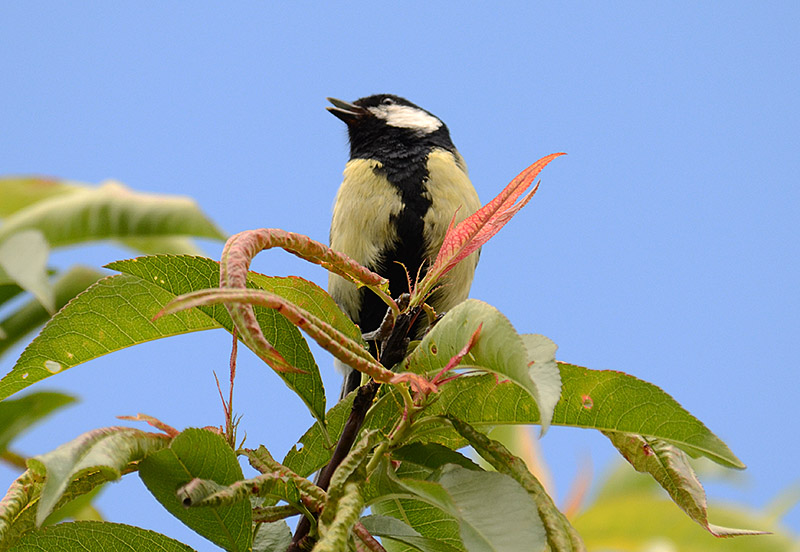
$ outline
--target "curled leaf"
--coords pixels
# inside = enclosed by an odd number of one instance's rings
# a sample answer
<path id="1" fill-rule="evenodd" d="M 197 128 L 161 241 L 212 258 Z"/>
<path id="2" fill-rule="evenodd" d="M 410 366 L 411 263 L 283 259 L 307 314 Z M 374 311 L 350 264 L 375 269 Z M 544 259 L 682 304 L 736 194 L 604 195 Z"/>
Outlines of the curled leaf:
<path id="1" fill-rule="evenodd" d="M 282 297 L 262 290 L 242 289 L 209 289 L 190 293 L 177 297 L 165 306 L 156 317 L 177 312 L 194 307 L 222 303 L 229 307 L 237 305 L 258 305 L 276 310 L 296 326 L 302 329 L 339 360 L 379 381 L 390 381 L 395 373 L 387 370 L 376 361 L 357 343 L 326 322 Z M 280 371 L 297 371 L 298 369 L 288 364 L 278 352 L 267 341 L 256 322 L 254 327 L 246 326 L 247 333 L 242 332 L 242 337 L 248 345 L 261 348 L 253 349 L 274 369 Z"/>

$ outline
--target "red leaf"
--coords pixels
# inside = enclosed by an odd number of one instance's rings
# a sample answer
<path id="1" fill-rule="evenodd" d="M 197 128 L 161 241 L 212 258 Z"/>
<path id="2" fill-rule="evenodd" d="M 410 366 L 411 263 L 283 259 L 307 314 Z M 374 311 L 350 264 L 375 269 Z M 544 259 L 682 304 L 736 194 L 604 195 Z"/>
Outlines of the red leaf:
<path id="1" fill-rule="evenodd" d="M 424 297 L 440 281 L 441 277 L 467 256 L 476 251 L 492 237 L 531 199 L 538 189 L 538 183 L 524 197 L 520 198 L 530 187 L 542 169 L 554 159 L 565 153 L 554 153 L 540 159 L 524 170 L 508 184 L 504 190 L 483 207 L 454 227 L 452 223 L 444 239 L 443 244 L 431 269 L 415 291 L 415 295 Z"/>

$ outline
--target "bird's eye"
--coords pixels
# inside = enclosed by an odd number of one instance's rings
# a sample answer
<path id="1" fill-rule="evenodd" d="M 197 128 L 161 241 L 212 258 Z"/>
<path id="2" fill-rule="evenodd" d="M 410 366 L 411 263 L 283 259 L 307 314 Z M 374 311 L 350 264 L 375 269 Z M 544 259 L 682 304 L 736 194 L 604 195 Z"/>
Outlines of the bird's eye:
<path id="1" fill-rule="evenodd" d="M 395 103 L 395 101 L 391 98 L 385 98 L 381 101 L 382 105 L 394 105 Z"/>

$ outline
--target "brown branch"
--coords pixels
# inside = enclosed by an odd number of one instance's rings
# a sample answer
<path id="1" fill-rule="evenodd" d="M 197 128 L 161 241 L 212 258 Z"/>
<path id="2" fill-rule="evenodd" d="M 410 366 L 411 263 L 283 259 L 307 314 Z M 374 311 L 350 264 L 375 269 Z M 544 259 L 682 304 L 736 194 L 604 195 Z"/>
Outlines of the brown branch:
<path id="1" fill-rule="evenodd" d="M 331 477 L 338 466 L 350 451 L 358 435 L 365 417 L 380 386 L 377 382 L 371 380 L 358 389 L 349 416 L 330 461 L 321 471 L 317 483 L 320 488 L 327 490 Z M 421 309 L 415 308 L 398 316 L 390 334 L 383 341 L 381 363 L 385 368 L 390 369 L 404 359 L 408 344 L 408 334 Z M 311 523 L 308 518 L 302 517 L 298 523 L 292 542 L 286 552 L 302 552 L 311 548 L 313 543 L 308 535 L 311 528 Z"/>

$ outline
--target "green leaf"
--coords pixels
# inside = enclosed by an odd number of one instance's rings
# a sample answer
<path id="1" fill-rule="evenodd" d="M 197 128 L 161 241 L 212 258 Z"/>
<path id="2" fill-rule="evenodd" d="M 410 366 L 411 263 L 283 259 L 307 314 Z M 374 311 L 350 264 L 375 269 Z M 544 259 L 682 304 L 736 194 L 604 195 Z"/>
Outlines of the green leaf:
<path id="1" fill-rule="evenodd" d="M 75 402 L 75 398 L 66 394 L 55 392 L 39 392 L 29 394 L 19 399 L 0 402 L 0 454 L 5 451 L 12 440 L 25 431 L 32 425 L 46 417 L 56 410 Z"/>
<path id="2" fill-rule="evenodd" d="M 204 307 L 152 320 L 162 307 L 179 294 L 200 289 L 217 287 L 219 282 L 219 264 L 209 259 L 187 256 L 154 256 L 113 263 L 108 267 L 128 273 L 103 279 L 75 299 L 55 316 L 23 353 L 12 371 L 0 381 L 0 400 L 41 379 L 105 354 L 143 342 L 179 334 L 222 327 L 232 331 L 232 322 L 223 306 Z M 319 371 L 308 346 L 297 328 L 273 310 L 256 308 L 256 314 L 265 334 L 286 359 L 307 372 L 302 374 L 280 374 L 287 385 L 298 393 L 316 418 L 323 422 L 325 413 L 325 394 Z M 301 278 L 272 278 L 250 272 L 250 285 L 290 299 L 310 312 L 326 317 L 339 330 L 349 335 L 360 335 L 357 327 L 352 324 L 321 288 Z"/>
<path id="3" fill-rule="evenodd" d="M 469 341 L 471 336 L 480 328 L 480 333 L 474 345 L 460 363 L 459 368 L 475 368 L 490 371 L 511 381 L 526 391 L 538 404 L 540 399 L 536 385 L 531 377 L 526 345 L 505 316 L 489 304 L 473 299 L 468 299 L 450 310 L 423 339 L 421 343 L 403 363 L 401 370 L 434 375 L 447 365 L 451 358 L 457 355 Z"/>
<path id="4" fill-rule="evenodd" d="M 15 545 L 14 552 L 71 552 L 78 550 L 85 552 L 139 552 L 145 550 L 149 552 L 193 552 L 193 549 L 184 544 L 156 532 L 132 526 L 117 523 L 90 521 L 81 521 L 69 523 L 63 523 L 28 534 Z"/>
<path id="5" fill-rule="evenodd" d="M 724 466 L 742 469 L 744 465 L 719 438 L 660 388 L 629 375 L 614 371 L 598 371 L 558 362 L 563 384 L 562 398 L 554 411 L 553 425 L 646 435 L 666 440 L 691 454 L 702 455 Z M 479 428 L 503 424 L 539 424 L 538 408 L 528 393 L 510 382 L 499 383 L 493 374 L 461 376 L 443 386 L 435 402 L 426 408 L 425 414 L 431 416 L 450 415 Z M 388 432 L 403 410 L 402 402 L 394 392 L 388 392 L 379 398 L 368 412 L 363 427 L 367 429 L 381 429 Z M 412 435 L 411 441 L 438 442 L 454 449 L 466 445 L 466 441 L 448 426 L 427 424 L 424 432 Z M 301 439 L 303 446 L 302 455 L 306 458 L 316 459 L 329 457 L 318 429 L 312 426 Z M 338 416 L 345 416 L 350 412 L 336 409 Z M 334 439 L 338 433 L 331 430 Z"/>
<path id="6" fill-rule="evenodd" d="M 160 307 L 174 296 L 153 283 L 128 275 L 117 275 L 101 280 L 79 295 L 52 318 L 21 355 L 13 369 L 0 380 L 0 400 L 30 385 L 65 370 L 116 350 L 163 337 L 219 327 L 215 321 L 199 311 L 192 311 L 154 322 L 150 321 Z"/>
<path id="7" fill-rule="evenodd" d="M 592 370 L 559 362 L 563 384 L 562 399 L 555 410 L 553 423 L 557 424 L 650 436 L 668 441 L 692 455 L 704 456 L 721 465 L 744 470 L 745 466 L 729 448 L 700 421 L 680 406 L 678 402 L 657 386 L 621 372 L 604 370 Z"/>
<path id="8" fill-rule="evenodd" d="M 131 462 L 136 462 L 167 445 L 169 439 L 164 435 L 144 432 L 138 429 L 122 427 L 110 427 L 88 432 L 46 454 L 34 457 L 28 461 L 29 468 L 38 474 L 47 476 L 38 505 L 36 523 L 40 526 L 54 509 L 70 483 L 83 474 L 98 471 L 109 481 L 118 479 Z"/>
<path id="9" fill-rule="evenodd" d="M 350 414 L 355 394 L 351 394 L 330 409 L 326 414 L 328 436 L 324 433 L 322 428 L 316 422 L 299 440 L 299 444 L 292 447 L 285 457 L 282 463 L 297 474 L 306 477 L 323 467 L 330 459 L 335 446 L 332 442 L 337 441 Z"/>
<path id="10" fill-rule="evenodd" d="M 420 500 L 394 497 L 371 506 L 372 512 L 385 516 L 389 516 L 401 520 L 408 525 L 423 538 L 442 544 L 442 552 L 448 551 L 466 552 L 460 538 L 460 524 L 456 518 L 444 512 L 437 507 Z M 382 543 L 388 552 L 410 552 L 419 549 L 414 545 L 409 544 L 407 539 L 397 539 Z M 431 548 L 430 552 L 438 552 L 435 548 Z"/>
<path id="11" fill-rule="evenodd" d="M 745 468 L 741 462 L 720 439 L 660 388 L 629 375 L 614 371 L 598 371 L 558 362 L 563 384 L 562 398 L 554 411 L 553 424 L 566 426 L 645 435 L 666 440 L 688 452 L 701 455 L 728 467 Z M 429 414 L 448 414 L 474 425 L 539 423 L 539 416 L 536 406 L 525 393 L 509 383 L 499 383 L 491 376 L 460 377 L 444 386 L 437 402 L 428 409 Z M 393 401 L 386 401 L 386 407 L 396 408 Z"/>
<path id="12" fill-rule="evenodd" d="M 47 262 L 49 254 L 49 246 L 43 234 L 35 229 L 22 230 L 15 233 L 4 233 L 5 226 L 1 226 L 0 231 L 0 282 L 5 283 L 12 282 L 34 295 L 49 312 L 55 312 L 55 294 L 47 274 Z"/>
<path id="13" fill-rule="evenodd" d="M 122 245 L 146 255 L 156 255 L 160 254 L 169 255 L 185 255 L 202 256 L 203 252 L 195 243 L 193 239 L 181 236 L 153 236 L 155 237 L 127 238 L 123 238 L 118 240 Z"/>
<path id="14" fill-rule="evenodd" d="M 23 305 L 0 322 L 0 333 L 5 333 L 5 338 L 0 340 L 0 356 L 38 327 L 44 324 L 51 316 L 38 300 L 31 300 Z M 101 278 L 103 274 L 94 269 L 79 265 L 72 267 L 55 281 L 54 285 L 56 310 L 63 308 L 67 302 Z"/>
<path id="15" fill-rule="evenodd" d="M 696 524 L 669 499 L 665 496 L 652 477 L 635 472 L 628 465 L 619 464 L 609 480 L 614 492 L 601 492 L 596 501 L 584 508 L 572 521 L 590 550 L 651 550 L 656 542 L 665 550 L 685 552 L 797 552 L 800 540 L 768 514 L 756 511 L 751 508 L 733 504 L 718 505 L 710 508 L 710 515 L 725 525 L 735 527 L 754 525 L 770 530 L 773 534 L 761 537 L 718 538 L 705 531 L 699 530 Z"/>
<path id="16" fill-rule="evenodd" d="M 135 192 L 116 182 L 108 182 L 98 187 L 79 189 L 72 192 L 41 200 L 8 216 L 0 230 L 0 242 L 4 241 L 7 237 L 22 230 L 35 229 L 43 233 L 48 242 L 53 248 L 92 240 L 161 236 L 191 236 L 224 239 L 225 235 L 202 213 L 194 201 L 187 197 Z"/>
<path id="17" fill-rule="evenodd" d="M 482 469 L 475 462 L 456 451 L 450 448 L 437 443 L 426 443 L 414 442 L 399 448 L 392 453 L 392 459 L 415 464 L 433 471 L 447 464 L 455 464 L 467 469 L 476 470 Z"/>
<path id="18" fill-rule="evenodd" d="M 139 464 L 139 474 L 148 489 L 166 509 L 194 531 L 229 551 L 244 552 L 251 548 L 251 505 L 247 500 L 216 508 L 196 508 L 186 509 L 177 495 L 177 490 L 195 478 L 212 480 L 219 485 L 228 486 L 244 477 L 234 453 L 221 435 L 207 430 L 197 429 L 187 429 L 173 439 L 169 447 L 147 457 Z"/>
<path id="19" fill-rule="evenodd" d="M 276 522 L 259 524 L 255 534 L 253 545 L 253 552 L 285 552 L 291 543 L 292 535 L 288 525 L 285 521 L 280 521 Z"/>
<path id="20" fill-rule="evenodd" d="M 566 518 L 557 508 L 538 479 L 529 472 L 523 460 L 515 456 L 499 442 L 491 439 L 460 420 L 452 418 L 450 420 L 456 429 L 473 447 L 483 459 L 499 472 L 510 476 L 526 490 L 534 501 L 546 532 L 548 544 L 552 552 L 585 552 L 586 548 L 580 537 Z"/>
<path id="21" fill-rule="evenodd" d="M 287 386 L 300 396 L 315 418 L 324 423 L 326 405 L 324 387 L 319 371 L 307 343 L 296 327 L 274 310 L 257 307 L 255 311 L 257 320 L 265 336 L 289 363 L 306 373 L 277 373 Z M 185 256 L 150 256 L 131 260 L 111 263 L 108 267 L 152 282 L 170 293 L 172 298 L 188 292 L 219 287 L 219 263 L 206 258 Z M 264 290 L 287 299 L 315 315 L 325 318 L 335 327 L 347 335 L 360 337 L 360 331 L 341 311 L 327 293 L 318 286 L 299 277 L 268 277 L 251 271 L 248 275 L 248 287 Z M 186 312 L 205 313 L 228 331 L 232 331 L 233 327 L 231 319 L 222 305 L 195 308 Z M 176 317 L 181 317 L 185 312 L 160 318 L 156 323 Z M 152 312 L 152 318 L 168 301 L 158 304 Z"/>
<path id="22" fill-rule="evenodd" d="M 382 539 L 390 539 L 401 545 L 405 545 L 404 550 L 420 550 L 427 552 L 461 552 L 463 548 L 453 546 L 444 541 L 423 536 L 416 530 L 406 523 L 393 517 L 377 515 L 371 515 L 361 518 L 361 522 L 369 533 Z"/>
<path id="23" fill-rule="evenodd" d="M 79 191 L 86 187 L 63 180 L 52 178 L 18 176 L 0 177 L 0 196 L 3 200 L 0 204 L 0 217 L 6 217 L 41 200 Z"/>
<path id="24" fill-rule="evenodd" d="M 525 490 L 509 476 L 494 472 L 473 471 L 451 464 L 441 469 L 435 481 L 423 481 L 407 479 L 398 480 L 398 484 L 413 494 L 457 519 L 460 525 L 460 538 L 468 552 L 499 551 L 507 552 L 544 550 L 546 544 L 545 533 L 533 501 Z"/>
<path id="25" fill-rule="evenodd" d="M 554 424 L 608 431 L 632 432 L 638 430 L 650 431 L 653 436 L 667 440 L 685 450 L 695 451 L 726 467 L 745 467 L 730 449 L 701 423 L 658 387 L 623 373 L 610 371 L 595 371 L 563 363 L 557 363 L 564 383 L 563 399 L 555 409 Z M 526 392 L 510 382 L 499 383 L 494 375 L 485 374 L 459 377 L 443 386 L 435 401 L 424 410 L 426 416 L 451 415 L 479 428 L 505 424 L 535 424 L 539 422 L 538 411 L 534 402 Z M 329 459 L 332 451 L 319 428 L 315 425 L 308 429 L 300 439 L 302 446 L 291 449 L 282 463 L 305 477 L 323 466 Z M 392 391 L 379 398 L 366 414 L 363 428 L 390 431 L 403 410 L 402 400 Z M 447 424 L 424 423 L 424 431 L 413 433 L 409 441 L 425 443 L 437 442 L 454 450 L 468 443 Z M 327 414 L 331 439 L 337 439 L 353 404 L 351 398 L 334 406 Z M 588 389 L 598 402 L 591 405 L 595 416 L 588 418 L 587 405 L 580 400 L 569 400 L 572 396 L 582 397 Z"/>
<path id="26" fill-rule="evenodd" d="M 604 432 L 623 456 L 637 471 L 650 474 L 669 494 L 673 501 L 685 511 L 689 517 L 717 537 L 764 534 L 764 531 L 756 531 L 723 527 L 708 523 L 706 496 L 703 488 L 690 465 L 687 457 L 683 452 L 665 441 L 632 434 Z"/>
<path id="27" fill-rule="evenodd" d="M 45 481 L 45 476 L 29 469 L 14 481 L 5 496 L 0 503 L 0 551 L 8 550 L 22 535 L 39 529 L 36 522 L 37 507 Z M 74 504 L 91 495 L 109 480 L 102 471 L 93 471 L 79 476 L 69 484 L 54 508 L 53 514 L 46 519 L 45 524 L 56 518 L 64 512 L 69 515 Z"/>
<path id="28" fill-rule="evenodd" d="M 541 417 L 543 421 L 541 434 L 543 435 L 551 422 L 554 410 L 561 396 L 562 385 L 560 372 L 555 357 L 557 345 L 545 336 L 534 334 L 522 334 L 521 336 L 528 352 L 529 370 L 530 375 L 536 385 L 539 395 L 537 402 Z"/>

